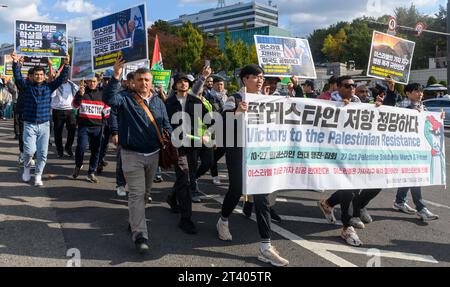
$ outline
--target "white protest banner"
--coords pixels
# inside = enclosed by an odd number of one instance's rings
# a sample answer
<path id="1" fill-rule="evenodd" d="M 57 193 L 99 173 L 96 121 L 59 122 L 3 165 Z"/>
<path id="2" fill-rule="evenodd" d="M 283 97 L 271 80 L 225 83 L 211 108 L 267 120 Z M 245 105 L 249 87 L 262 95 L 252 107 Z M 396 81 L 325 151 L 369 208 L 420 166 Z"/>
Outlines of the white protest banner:
<path id="1" fill-rule="evenodd" d="M 92 46 L 93 68 L 96 71 L 109 68 L 113 66 L 116 59 L 121 53 L 126 63 L 138 62 L 148 60 L 147 35 L 146 21 L 147 17 L 145 3 L 137 6 L 106 16 L 96 19 L 92 21 Z"/>
<path id="2" fill-rule="evenodd" d="M 395 82 L 403 84 L 408 84 L 415 45 L 415 42 L 410 41 L 376 31 L 374 31 L 373 34 L 372 43 L 367 72 L 367 76 L 383 79 L 390 75 Z"/>
<path id="3" fill-rule="evenodd" d="M 92 68 L 91 45 L 91 41 L 85 41 L 81 42 L 75 42 L 73 48 L 72 67 L 72 71 L 71 76 L 72 80 L 81 80 L 84 78 L 88 78 L 94 75 Z"/>
<path id="4" fill-rule="evenodd" d="M 245 99 L 249 104 L 244 124 L 245 146 L 243 154 L 244 172 L 244 189 L 246 194 L 261 194 L 273 192 L 277 190 L 302 189 L 353 189 L 386 188 L 439 185 L 446 185 L 444 129 L 440 114 L 385 106 L 377 108 L 371 104 L 358 104 L 352 103 L 344 107 L 342 103 L 312 99 L 292 98 L 246 94 Z"/>
<path id="5" fill-rule="evenodd" d="M 294 75 L 300 78 L 316 79 L 316 73 L 313 58 L 307 39 L 289 38 L 285 37 L 265 36 L 255 35 L 254 38 L 257 51 L 259 64 L 265 71 L 265 76 L 272 77 L 290 77 Z"/>
<path id="6" fill-rule="evenodd" d="M 65 57 L 68 52 L 68 45 L 67 28 L 66 24 L 42 22 L 35 22 L 20 20 L 15 20 L 15 50 L 18 55 L 49 57 Z"/>

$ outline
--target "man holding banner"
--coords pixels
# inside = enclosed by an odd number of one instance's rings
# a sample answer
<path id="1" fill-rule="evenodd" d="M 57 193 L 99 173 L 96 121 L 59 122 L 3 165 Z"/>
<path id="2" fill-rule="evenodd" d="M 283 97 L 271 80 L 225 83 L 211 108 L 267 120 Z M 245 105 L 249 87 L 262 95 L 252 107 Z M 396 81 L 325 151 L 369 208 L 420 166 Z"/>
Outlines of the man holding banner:
<path id="1" fill-rule="evenodd" d="M 229 141 L 227 138 L 226 158 L 226 162 L 229 175 L 229 188 L 222 205 L 221 216 L 218 221 L 216 226 L 218 233 L 219 239 L 226 241 L 232 241 L 232 236 L 229 230 L 229 217 L 237 205 L 243 193 L 243 153 L 242 142 L 238 141 L 237 129 L 235 128 L 234 140 L 232 146 L 228 145 Z M 259 232 L 261 239 L 259 254 L 258 259 L 276 266 L 287 266 L 290 262 L 279 255 L 277 250 L 271 244 L 270 210 L 268 194 L 258 194 L 254 196 L 255 210 Z M 245 87 L 241 92 L 261 95 L 264 81 L 264 71 L 257 65 L 253 64 L 244 67 L 241 71 L 240 77 Z M 237 118 L 241 117 L 248 109 L 248 105 L 243 98 L 241 93 L 237 93 L 227 99 L 224 109 L 224 114 L 227 118 L 227 113 L 231 113 Z M 266 190 L 269 194 L 272 191 Z M 233 127 L 235 125 L 233 120 Z"/>
<path id="2" fill-rule="evenodd" d="M 54 81 L 49 83 L 45 82 L 45 70 L 42 68 L 34 68 L 33 83 L 23 79 L 19 65 L 20 57 L 14 52 L 11 56 L 13 60 L 13 69 L 15 81 L 18 88 L 24 90 L 24 110 L 23 114 L 24 124 L 24 171 L 22 178 L 24 182 L 29 182 L 31 178 L 30 173 L 31 160 L 35 152 L 37 152 L 37 158 L 35 174 L 35 186 L 43 186 L 42 174 L 46 164 L 50 132 L 51 106 L 51 94 L 62 85 L 68 76 L 69 70 L 69 55 L 65 57 L 63 63 L 64 67 L 59 77 Z"/>

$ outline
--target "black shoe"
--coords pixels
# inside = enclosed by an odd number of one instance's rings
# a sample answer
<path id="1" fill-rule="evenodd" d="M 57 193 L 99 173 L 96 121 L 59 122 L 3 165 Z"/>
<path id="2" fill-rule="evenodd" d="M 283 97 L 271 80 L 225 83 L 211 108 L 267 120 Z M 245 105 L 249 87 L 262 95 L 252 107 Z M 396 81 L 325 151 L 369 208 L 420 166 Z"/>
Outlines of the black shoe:
<path id="1" fill-rule="evenodd" d="M 253 204 L 253 202 L 246 201 L 245 203 L 244 201 L 243 210 L 243 214 L 248 218 L 250 218 L 252 214 Z"/>
<path id="2" fill-rule="evenodd" d="M 107 162 L 103 160 L 100 162 L 100 166 L 105 167 L 108 165 L 108 162 Z"/>
<path id="3" fill-rule="evenodd" d="M 82 167 L 75 167 L 75 168 L 72 175 L 72 176 L 75 180 L 79 175 L 81 168 Z"/>
<path id="4" fill-rule="evenodd" d="M 174 197 L 169 195 L 166 200 L 166 201 L 169 205 L 172 212 L 175 213 L 180 213 L 180 209 L 178 203 L 177 204 L 176 199 L 172 198 Z"/>
<path id="5" fill-rule="evenodd" d="M 163 180 L 162 176 L 156 176 L 154 180 L 152 181 L 155 183 L 159 183 L 163 182 Z"/>
<path id="6" fill-rule="evenodd" d="M 103 167 L 100 163 L 100 166 L 99 164 L 96 170 L 96 173 L 99 174 L 101 174 L 103 171 Z"/>
<path id="7" fill-rule="evenodd" d="M 276 212 L 273 208 L 270 208 L 270 210 L 271 220 L 275 222 L 279 223 L 283 220 L 281 218 Z"/>
<path id="8" fill-rule="evenodd" d="M 136 239 L 135 241 L 135 245 L 137 250 L 140 254 L 144 254 L 148 252 L 149 251 L 148 240 L 145 238 L 144 238 L 142 234 L 139 234 Z"/>
<path id="9" fill-rule="evenodd" d="M 73 153 L 71 149 L 72 148 L 65 148 L 65 151 L 69 157 L 73 157 L 74 154 Z"/>
<path id="10" fill-rule="evenodd" d="M 63 158 L 64 154 L 63 156 L 63 152 L 58 152 L 57 155 L 58 158 Z"/>
<path id="11" fill-rule="evenodd" d="M 182 229 L 185 233 L 190 234 L 197 234 L 197 230 L 194 224 L 190 219 L 186 218 L 181 218 L 180 223 L 179 221 L 178 227 Z"/>

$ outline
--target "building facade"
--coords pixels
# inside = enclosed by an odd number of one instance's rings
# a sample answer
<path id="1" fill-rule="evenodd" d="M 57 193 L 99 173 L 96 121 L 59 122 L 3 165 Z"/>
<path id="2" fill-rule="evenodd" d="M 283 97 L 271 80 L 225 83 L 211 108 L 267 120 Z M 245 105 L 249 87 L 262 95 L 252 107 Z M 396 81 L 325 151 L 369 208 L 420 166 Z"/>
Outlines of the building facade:
<path id="1" fill-rule="evenodd" d="M 254 35 L 280 36 L 283 37 L 291 37 L 292 35 L 290 31 L 278 27 L 270 26 L 265 26 L 263 27 L 251 28 L 232 31 L 229 31 L 230 39 L 231 42 L 235 42 L 241 40 L 250 46 L 254 44 Z M 222 32 L 217 34 L 219 42 L 220 49 L 225 50 L 225 38 L 226 32 Z"/>
<path id="2" fill-rule="evenodd" d="M 244 28 L 253 28 L 265 26 L 278 26 L 278 8 L 272 5 L 270 0 L 268 4 L 258 3 L 255 1 L 248 3 L 244 3 L 240 2 L 236 4 L 231 5 L 220 8 L 207 9 L 194 14 L 182 15 L 177 19 L 168 21 L 171 25 L 177 26 L 181 26 L 185 23 L 190 22 L 201 29 L 204 33 L 219 33 L 224 31 L 226 26 L 229 31 L 240 30 Z"/>

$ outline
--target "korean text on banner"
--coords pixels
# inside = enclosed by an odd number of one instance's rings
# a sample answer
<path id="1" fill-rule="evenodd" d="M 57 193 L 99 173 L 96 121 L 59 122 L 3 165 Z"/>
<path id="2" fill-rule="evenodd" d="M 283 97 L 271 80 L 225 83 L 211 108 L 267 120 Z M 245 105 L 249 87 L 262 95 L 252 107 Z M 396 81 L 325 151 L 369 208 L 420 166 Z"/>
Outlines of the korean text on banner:
<path id="1" fill-rule="evenodd" d="M 444 125 L 439 113 L 424 112 L 387 106 L 376 107 L 369 104 L 351 104 L 344 107 L 342 103 L 309 99 L 266 96 L 247 94 L 246 101 L 250 104 L 244 121 L 245 145 L 243 155 L 245 176 L 243 189 L 248 194 L 270 193 L 277 190 L 302 189 L 322 190 L 408 187 L 415 186 L 446 185 L 445 160 Z"/>

